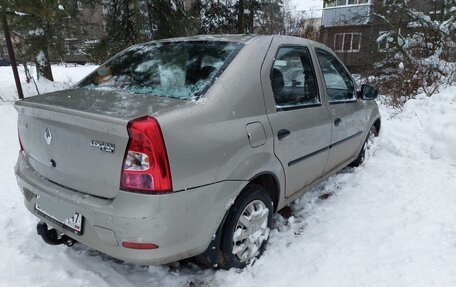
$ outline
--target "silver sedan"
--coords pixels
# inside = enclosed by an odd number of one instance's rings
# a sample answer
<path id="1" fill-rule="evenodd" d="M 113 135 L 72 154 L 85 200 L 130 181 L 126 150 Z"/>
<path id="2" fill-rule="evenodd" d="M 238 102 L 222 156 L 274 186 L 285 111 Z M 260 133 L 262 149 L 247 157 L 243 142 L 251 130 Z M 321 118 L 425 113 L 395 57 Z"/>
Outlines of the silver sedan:
<path id="1" fill-rule="evenodd" d="M 345 67 L 331 50 L 323 45 L 306 39 L 282 36 L 202 36 L 155 41 L 128 48 L 102 65 L 72 89 L 29 98 L 16 102 L 21 149 L 15 170 L 27 207 L 40 220 L 37 231 L 47 243 L 71 245 L 80 242 L 118 259 L 139 264 L 161 264 L 192 257 L 210 265 L 225 268 L 242 267 L 261 255 L 268 239 L 273 214 L 332 174 L 350 164 L 357 166 L 364 160 L 365 151 L 370 141 L 380 130 L 380 116 L 375 102 L 376 90 L 367 84 L 359 88 Z"/>

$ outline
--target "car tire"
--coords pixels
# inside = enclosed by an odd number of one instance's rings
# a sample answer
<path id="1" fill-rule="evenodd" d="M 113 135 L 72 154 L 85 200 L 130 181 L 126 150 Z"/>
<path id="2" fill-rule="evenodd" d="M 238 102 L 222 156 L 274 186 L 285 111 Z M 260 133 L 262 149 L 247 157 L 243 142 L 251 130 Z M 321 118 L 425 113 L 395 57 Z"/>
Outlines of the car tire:
<path id="1" fill-rule="evenodd" d="M 221 240 L 219 267 L 224 269 L 237 268 L 243 268 L 254 260 L 260 257 L 264 250 L 268 240 L 272 221 L 273 205 L 270 197 L 264 187 L 251 184 L 238 197 L 229 212 L 222 231 Z"/>
<path id="2" fill-rule="evenodd" d="M 357 167 L 363 163 L 365 159 L 367 149 L 368 150 L 369 149 L 373 142 L 374 138 L 378 136 L 378 132 L 377 128 L 374 124 L 370 129 L 368 133 L 367 137 L 363 144 L 362 148 L 356 159 L 350 165 L 350 166 Z"/>

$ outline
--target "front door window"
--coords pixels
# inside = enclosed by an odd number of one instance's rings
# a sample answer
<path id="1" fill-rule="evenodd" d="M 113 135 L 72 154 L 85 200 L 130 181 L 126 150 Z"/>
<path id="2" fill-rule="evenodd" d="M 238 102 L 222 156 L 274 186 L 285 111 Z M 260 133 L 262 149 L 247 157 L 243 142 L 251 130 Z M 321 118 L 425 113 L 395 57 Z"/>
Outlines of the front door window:
<path id="1" fill-rule="evenodd" d="M 320 49 L 316 50 L 318 60 L 324 77 L 325 86 L 327 91 L 328 99 L 329 103 L 333 103 L 351 101 L 356 100 L 355 93 L 355 88 L 351 78 L 348 73 L 343 67 L 341 63 L 331 54 L 327 52 Z"/>

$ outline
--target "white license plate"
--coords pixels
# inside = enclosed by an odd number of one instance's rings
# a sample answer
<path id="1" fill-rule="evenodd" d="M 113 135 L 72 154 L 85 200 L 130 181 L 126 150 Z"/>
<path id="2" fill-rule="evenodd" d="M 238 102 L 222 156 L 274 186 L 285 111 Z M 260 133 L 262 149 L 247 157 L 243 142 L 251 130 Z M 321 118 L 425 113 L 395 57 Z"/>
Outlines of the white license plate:
<path id="1" fill-rule="evenodd" d="M 36 203 L 35 208 L 40 214 L 41 214 L 55 223 L 56 223 L 60 226 L 65 228 L 77 234 L 77 235 L 81 235 L 82 233 L 83 216 L 82 215 L 78 213 L 74 213 L 74 215 L 63 220 L 64 221 L 60 220 L 51 214 L 44 210 L 37 204 Z"/>

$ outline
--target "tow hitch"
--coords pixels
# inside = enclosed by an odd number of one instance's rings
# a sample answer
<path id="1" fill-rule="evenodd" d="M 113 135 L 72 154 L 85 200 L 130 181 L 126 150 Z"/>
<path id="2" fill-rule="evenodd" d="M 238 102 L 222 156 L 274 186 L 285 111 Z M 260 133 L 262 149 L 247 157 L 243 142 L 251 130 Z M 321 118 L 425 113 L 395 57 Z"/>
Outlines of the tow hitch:
<path id="1" fill-rule="evenodd" d="M 49 229 L 46 223 L 40 221 L 37 225 L 37 232 L 47 244 L 53 245 L 57 245 L 64 244 L 69 247 L 71 247 L 76 241 L 73 239 L 65 235 L 60 235 L 59 237 L 59 234 L 57 230 L 53 228 Z"/>

